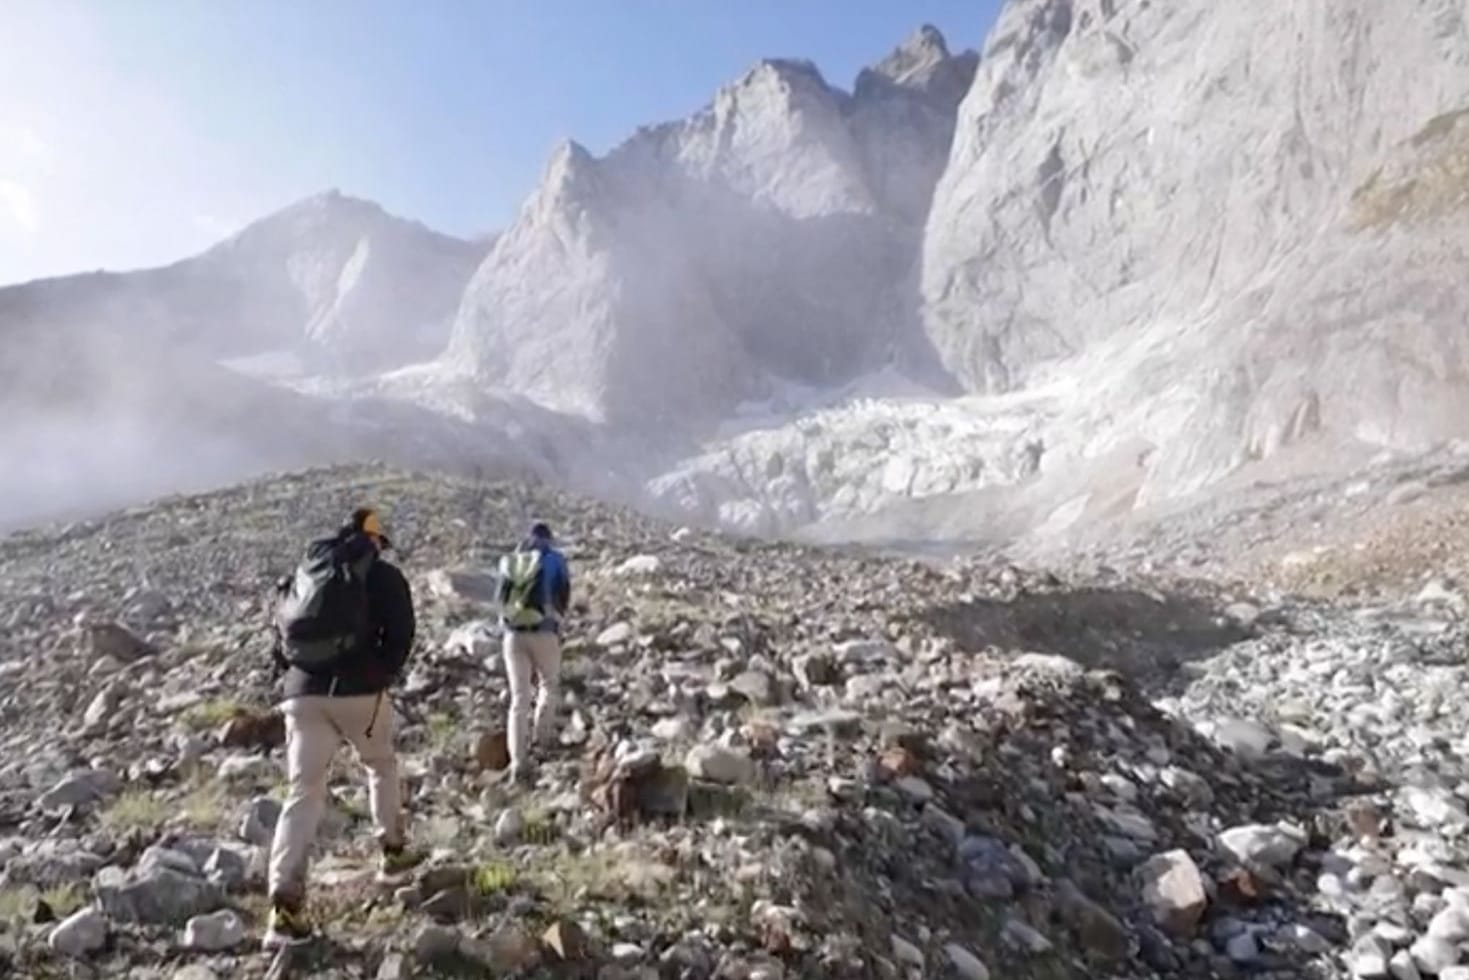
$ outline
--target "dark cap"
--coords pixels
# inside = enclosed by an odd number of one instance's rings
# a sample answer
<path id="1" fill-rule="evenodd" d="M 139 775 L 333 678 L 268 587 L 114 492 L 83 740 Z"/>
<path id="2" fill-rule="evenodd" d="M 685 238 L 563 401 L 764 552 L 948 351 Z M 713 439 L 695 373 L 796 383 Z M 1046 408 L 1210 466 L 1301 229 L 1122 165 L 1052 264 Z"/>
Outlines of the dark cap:
<path id="1" fill-rule="evenodd" d="M 538 521 L 533 524 L 530 530 L 530 537 L 533 538 L 550 540 L 554 537 L 548 524 L 544 522 Z"/>

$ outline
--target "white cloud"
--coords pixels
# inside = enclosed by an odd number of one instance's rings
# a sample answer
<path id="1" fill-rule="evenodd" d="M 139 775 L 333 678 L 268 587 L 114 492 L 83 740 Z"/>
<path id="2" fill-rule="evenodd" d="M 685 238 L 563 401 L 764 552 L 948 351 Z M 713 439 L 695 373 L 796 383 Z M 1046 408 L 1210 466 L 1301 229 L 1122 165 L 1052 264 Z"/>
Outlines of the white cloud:
<path id="1" fill-rule="evenodd" d="M 26 235 L 34 235 L 40 229 L 40 215 L 35 196 L 27 186 L 15 180 L 0 178 L 0 230 L 4 230 L 6 226 L 13 226 Z"/>
<path id="2" fill-rule="evenodd" d="M 48 162 L 52 156 L 50 144 L 33 128 L 22 125 L 0 126 L 0 153 L 14 154 L 19 157 L 42 163 Z"/>

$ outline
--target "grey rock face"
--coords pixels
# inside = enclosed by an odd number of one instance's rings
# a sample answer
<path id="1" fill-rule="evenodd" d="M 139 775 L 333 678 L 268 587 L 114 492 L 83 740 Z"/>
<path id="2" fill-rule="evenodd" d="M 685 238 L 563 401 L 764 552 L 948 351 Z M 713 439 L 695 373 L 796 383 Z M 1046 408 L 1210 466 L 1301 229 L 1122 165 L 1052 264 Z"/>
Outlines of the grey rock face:
<path id="1" fill-rule="evenodd" d="M 997 393 L 1085 376 L 1089 393 L 1062 408 L 1066 421 L 1047 430 L 1048 462 L 1071 454 L 1060 443 L 1078 436 L 1089 450 L 1135 442 L 1148 451 L 1140 475 L 1144 499 L 1184 492 L 1312 434 L 1410 448 L 1464 433 L 1469 350 L 1456 338 L 1469 287 L 1451 271 L 1467 240 L 1456 181 L 1468 131 L 1460 112 L 1469 106 L 1469 28 L 1458 0 L 1172 3 L 1102 0 L 1017 0 L 1006 5 L 989 39 L 974 85 L 962 105 L 950 162 L 934 196 L 922 262 L 925 328 L 946 367 L 971 391 Z"/>

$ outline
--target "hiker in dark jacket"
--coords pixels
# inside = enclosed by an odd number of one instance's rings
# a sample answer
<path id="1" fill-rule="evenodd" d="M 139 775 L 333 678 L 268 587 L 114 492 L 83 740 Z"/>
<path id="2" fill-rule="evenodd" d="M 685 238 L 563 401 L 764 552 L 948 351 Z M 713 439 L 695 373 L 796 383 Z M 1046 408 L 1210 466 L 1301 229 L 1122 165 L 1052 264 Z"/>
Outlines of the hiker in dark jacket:
<path id="1" fill-rule="evenodd" d="M 371 813 L 381 849 L 378 879 L 390 884 L 421 861 L 422 855 L 407 849 L 396 756 L 393 747 L 393 708 L 387 692 L 405 665 L 413 643 L 416 625 L 410 586 L 401 572 L 380 555 L 392 546 L 376 511 L 361 507 L 331 542 L 336 559 L 347 562 L 370 561 L 363 581 L 367 600 L 367 636 L 327 669 L 310 670 L 287 663 L 279 634 L 273 656 L 285 673 L 282 709 L 286 721 L 289 792 L 276 826 L 269 866 L 269 892 L 273 907 L 265 940 L 266 948 L 305 941 L 312 931 L 304 912 L 305 881 L 309 855 L 326 804 L 328 772 L 334 754 L 344 741 L 351 744 L 368 772 Z M 291 580 L 282 581 L 287 592 Z"/>

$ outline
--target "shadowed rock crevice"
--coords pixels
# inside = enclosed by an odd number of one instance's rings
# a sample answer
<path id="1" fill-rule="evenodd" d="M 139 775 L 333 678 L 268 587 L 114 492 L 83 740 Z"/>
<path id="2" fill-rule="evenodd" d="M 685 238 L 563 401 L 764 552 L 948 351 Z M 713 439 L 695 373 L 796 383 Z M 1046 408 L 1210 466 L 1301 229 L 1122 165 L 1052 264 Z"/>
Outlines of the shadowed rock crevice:
<path id="1" fill-rule="evenodd" d="M 1028 651 L 1064 656 L 1090 669 L 1115 670 L 1144 685 L 1159 681 L 1187 663 L 1208 657 L 1255 634 L 1208 601 L 1188 596 L 1096 588 L 1022 595 L 1010 600 L 976 599 L 970 602 L 940 605 L 923 611 L 919 617 L 940 634 L 951 638 L 963 649 L 976 651 L 991 648 Z"/>

